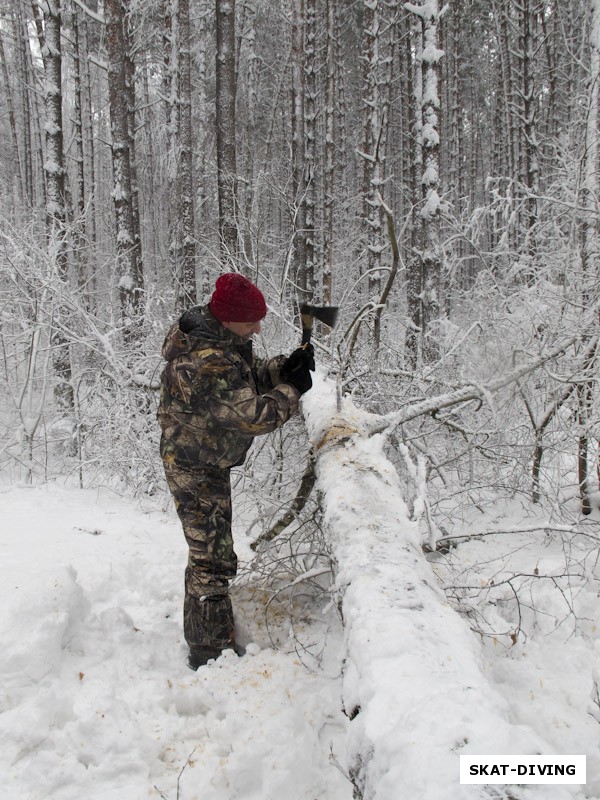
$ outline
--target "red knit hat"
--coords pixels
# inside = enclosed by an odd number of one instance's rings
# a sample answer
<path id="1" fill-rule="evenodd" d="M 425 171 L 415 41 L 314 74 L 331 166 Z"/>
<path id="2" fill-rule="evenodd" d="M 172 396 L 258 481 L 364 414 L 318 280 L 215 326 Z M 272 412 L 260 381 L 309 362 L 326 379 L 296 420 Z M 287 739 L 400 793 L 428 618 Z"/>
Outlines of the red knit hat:
<path id="1" fill-rule="evenodd" d="M 263 294 L 255 285 L 242 275 L 238 273 L 227 273 L 219 277 L 216 282 L 216 286 L 209 303 L 210 310 L 214 317 L 222 322 L 257 322 L 266 316 L 267 308 Z"/>

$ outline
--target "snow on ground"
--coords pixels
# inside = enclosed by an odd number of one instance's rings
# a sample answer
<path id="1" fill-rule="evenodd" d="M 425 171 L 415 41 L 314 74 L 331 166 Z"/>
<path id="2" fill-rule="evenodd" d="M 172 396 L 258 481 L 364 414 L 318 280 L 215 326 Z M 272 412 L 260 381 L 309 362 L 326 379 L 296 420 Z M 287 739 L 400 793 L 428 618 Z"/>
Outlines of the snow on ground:
<path id="1" fill-rule="evenodd" d="M 382 769 L 377 798 L 401 800 L 408 789 L 412 800 L 479 796 L 477 789 L 458 785 L 458 769 L 448 772 L 449 756 L 456 761 L 460 731 L 444 664 L 436 663 L 436 637 L 425 635 L 426 653 L 398 635 L 398 617 L 406 630 L 433 625 L 435 612 L 411 607 L 415 598 L 402 596 L 396 578 L 407 585 L 412 579 L 388 558 L 386 604 L 365 614 L 365 597 L 349 591 L 344 604 L 353 632 L 343 645 L 352 649 L 363 675 L 348 669 L 343 686 L 341 678 L 342 635 L 330 632 L 323 668 L 310 670 L 295 650 L 285 612 L 275 616 L 276 638 L 284 646 L 275 650 L 266 629 L 261 591 L 236 593 L 240 639 L 251 652 L 240 659 L 232 651 L 195 673 L 188 670 L 180 620 L 186 548 L 173 509 L 145 508 L 106 489 L 82 490 L 51 484 L 37 487 L 6 487 L 1 491 L 2 533 L 0 540 L 0 798 L 9 800 L 140 800 L 147 798 L 178 800 L 350 800 L 353 791 L 345 772 L 365 731 L 380 747 Z M 596 550 L 585 537 L 527 533 L 493 536 L 467 542 L 431 560 L 435 572 L 472 610 L 470 625 L 485 623 L 499 634 L 477 637 L 456 622 L 446 627 L 460 633 L 443 643 L 447 652 L 457 649 L 456 685 L 470 669 L 484 698 L 486 680 L 491 693 L 480 708 L 465 708 L 469 730 L 478 735 L 494 714 L 507 723 L 501 730 L 485 730 L 484 740 L 514 753 L 522 740 L 558 754 L 588 754 L 588 782 L 586 787 L 549 787 L 548 797 L 600 798 L 599 708 L 591 698 L 594 676 L 600 676 L 600 605 Z M 365 445 L 367 492 L 348 500 L 369 513 L 373 522 L 338 546 L 354 546 L 362 559 L 378 553 L 374 530 L 393 529 L 370 479 L 379 472 L 398 494 L 376 439 Z M 485 509 L 450 510 L 458 535 L 533 523 L 532 510 L 500 503 Z M 519 610 L 503 577 L 518 572 L 530 575 Z M 354 692 L 364 708 L 350 723 L 340 706 Z M 326 626 L 308 618 L 306 636 L 317 640 Z M 363 570 L 361 587 L 373 592 L 376 571 Z M 514 644 L 508 632 L 520 613 L 524 628 Z M 513 794 L 523 799 L 544 796 L 532 786 Z M 389 672 L 390 656 L 399 657 L 403 673 Z M 249 556 L 248 541 L 240 540 L 237 549 L 242 558 Z M 406 513 L 396 496 L 398 521 L 407 524 Z M 504 737 L 511 730 L 519 735 L 507 745 Z M 390 719 L 390 708 L 408 712 Z M 598 519 L 588 529 L 598 536 Z"/>
<path id="2" fill-rule="evenodd" d="M 183 571 L 187 553 L 174 512 L 146 511 L 107 490 L 85 491 L 49 485 L 30 488 L 5 488 L 0 497 L 3 518 L 0 545 L 0 797 L 12 800 L 136 800 L 162 797 L 171 800 L 279 800 L 282 796 L 294 800 L 350 800 L 352 787 L 337 763 L 343 750 L 346 720 L 341 709 L 339 671 L 334 659 L 325 672 L 309 671 L 290 647 L 288 652 L 272 649 L 260 613 L 251 606 L 241 616 L 240 639 L 253 641 L 252 654 L 241 658 L 231 651 L 195 673 L 188 669 L 181 625 Z"/>
<path id="3" fill-rule="evenodd" d="M 571 501 L 573 520 L 584 533 L 575 535 L 548 520 L 543 511 L 521 500 L 489 502 L 484 509 L 473 504 L 465 513 L 453 512 L 457 534 L 474 537 L 443 555 L 434 557 L 435 570 L 444 584 L 462 588 L 450 590 L 460 598 L 463 609 L 472 608 L 471 623 L 480 630 L 484 668 L 492 685 L 502 694 L 508 706 L 510 719 L 539 733 L 557 754 L 587 754 L 587 783 L 581 794 L 589 798 L 600 798 L 600 710 L 594 682 L 600 680 L 600 574 L 597 543 L 600 536 L 600 514 L 596 510 L 591 518 L 577 519 L 577 500 Z M 501 533 L 481 538 L 480 533 L 495 530 Z"/>

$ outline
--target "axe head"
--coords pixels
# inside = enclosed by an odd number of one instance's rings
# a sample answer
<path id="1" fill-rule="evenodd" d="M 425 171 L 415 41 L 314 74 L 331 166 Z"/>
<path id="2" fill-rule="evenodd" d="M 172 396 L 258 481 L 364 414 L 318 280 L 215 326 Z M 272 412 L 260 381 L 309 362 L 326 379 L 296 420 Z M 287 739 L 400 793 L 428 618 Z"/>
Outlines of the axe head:
<path id="1" fill-rule="evenodd" d="M 338 307 L 332 306 L 317 306 L 306 304 L 302 304 L 300 307 L 300 314 L 304 322 L 304 318 L 311 318 L 309 326 L 312 327 L 312 320 L 316 319 L 330 327 L 334 327 L 337 320 L 338 312 Z"/>

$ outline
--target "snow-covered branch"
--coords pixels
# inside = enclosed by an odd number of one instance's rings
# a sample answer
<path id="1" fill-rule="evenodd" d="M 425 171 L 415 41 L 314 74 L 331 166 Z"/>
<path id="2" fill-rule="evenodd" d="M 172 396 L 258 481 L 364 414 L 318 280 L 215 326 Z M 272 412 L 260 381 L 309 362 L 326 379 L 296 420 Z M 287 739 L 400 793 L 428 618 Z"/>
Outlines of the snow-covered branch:
<path id="1" fill-rule="evenodd" d="M 105 24 L 105 20 L 103 15 L 93 10 L 86 4 L 81 0 L 73 0 L 74 3 L 85 12 L 86 15 L 97 22 L 101 24 Z"/>
<path id="2" fill-rule="evenodd" d="M 433 397 L 410 405 L 400 410 L 383 416 L 380 423 L 372 422 L 370 429 L 371 433 L 378 433 L 395 427 L 425 414 L 431 414 L 442 409 L 476 399 L 483 399 L 513 383 L 538 369 L 548 362 L 562 354 L 579 340 L 580 336 L 572 336 L 542 356 L 502 376 L 496 378 L 483 385 L 467 385 L 447 394 Z"/>

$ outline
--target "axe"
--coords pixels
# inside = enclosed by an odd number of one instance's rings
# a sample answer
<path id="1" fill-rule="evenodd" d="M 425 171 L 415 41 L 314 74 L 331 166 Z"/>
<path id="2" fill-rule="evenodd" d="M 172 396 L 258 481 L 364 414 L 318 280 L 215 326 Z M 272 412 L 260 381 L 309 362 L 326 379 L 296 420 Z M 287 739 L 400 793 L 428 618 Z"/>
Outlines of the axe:
<path id="1" fill-rule="evenodd" d="M 302 341 L 301 346 L 305 348 L 310 343 L 313 325 L 315 319 L 325 324 L 329 327 L 333 327 L 336 322 L 338 314 L 338 307 L 332 306 L 316 306 L 303 303 L 300 307 L 300 311 L 302 326 Z"/>

